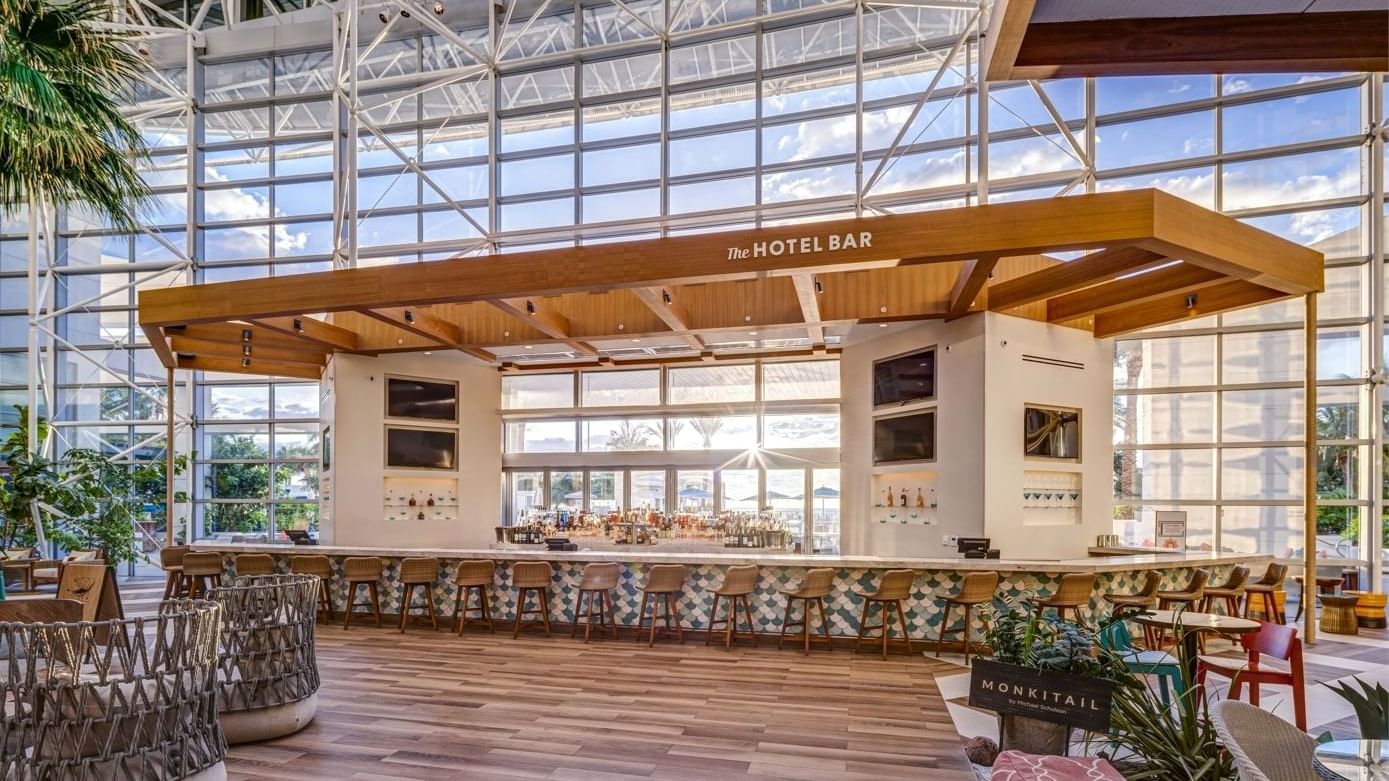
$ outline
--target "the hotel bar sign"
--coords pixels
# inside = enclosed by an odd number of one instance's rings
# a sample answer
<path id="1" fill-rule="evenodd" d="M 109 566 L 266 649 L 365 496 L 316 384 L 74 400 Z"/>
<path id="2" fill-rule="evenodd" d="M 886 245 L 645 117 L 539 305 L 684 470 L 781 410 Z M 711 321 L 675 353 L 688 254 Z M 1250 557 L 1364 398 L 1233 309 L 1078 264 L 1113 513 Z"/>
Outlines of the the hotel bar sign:
<path id="1" fill-rule="evenodd" d="M 871 231 L 821 234 L 782 239 L 755 241 L 748 245 L 727 247 L 726 259 L 731 261 L 803 255 L 854 249 L 871 248 L 873 235 Z"/>
<path id="2" fill-rule="evenodd" d="M 973 663 L 968 703 L 972 706 L 1057 723 L 1093 731 L 1104 731 L 1109 728 L 1113 686 L 1111 682 L 1086 676 L 1053 673 L 985 660 L 977 660 Z"/>

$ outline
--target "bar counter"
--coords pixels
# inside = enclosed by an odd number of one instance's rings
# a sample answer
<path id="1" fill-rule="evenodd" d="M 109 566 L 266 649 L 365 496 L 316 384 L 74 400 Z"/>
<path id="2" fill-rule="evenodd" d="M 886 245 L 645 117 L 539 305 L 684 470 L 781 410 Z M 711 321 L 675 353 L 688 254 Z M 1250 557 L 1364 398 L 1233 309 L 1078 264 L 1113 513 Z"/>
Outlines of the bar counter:
<path id="1" fill-rule="evenodd" d="M 682 563 L 690 568 L 680 608 L 685 628 L 706 629 L 712 597 L 728 566 L 755 564 L 760 567 L 760 584 L 751 600 L 759 633 L 779 633 L 786 602 L 777 592 L 794 588 L 808 569 L 827 566 L 836 570 L 834 589 L 826 604 L 832 635 L 855 636 L 863 600 L 853 592 L 876 589 L 882 573 L 893 568 L 918 571 L 911 596 L 904 608 L 913 639 L 935 638 L 941 614 L 940 598 L 955 592 L 966 572 L 997 571 L 1003 576 L 995 600 L 1053 593 L 1063 573 L 1094 572 L 1096 579 L 1089 606 L 1092 613 L 1104 610 L 1103 595 L 1110 592 L 1131 593 L 1141 587 L 1144 572 L 1155 569 L 1163 574 L 1162 589 L 1174 589 L 1186 582 L 1197 567 L 1209 570 L 1212 584 L 1223 580 L 1234 565 L 1245 564 L 1256 579 L 1272 557 L 1267 555 L 1190 552 L 1086 557 L 1060 560 L 929 558 L 806 555 L 753 549 L 730 552 L 660 552 L 657 546 L 633 546 L 631 550 L 555 552 L 536 546 L 473 549 L 334 546 L 297 546 L 285 544 L 199 542 L 192 549 L 222 553 L 227 576 L 235 575 L 235 556 L 240 553 L 271 553 L 278 571 L 287 572 L 293 555 L 328 555 L 335 573 L 329 586 L 334 608 L 340 616 L 347 594 L 340 576 L 342 558 L 373 555 L 385 561 L 380 590 L 383 614 L 399 614 L 401 593 L 397 577 L 401 558 L 434 557 L 441 561 L 441 571 L 432 591 L 436 609 L 441 616 L 452 615 L 457 592 L 451 581 L 458 560 L 489 559 L 497 561 L 497 574 L 490 598 L 494 617 L 506 621 L 514 614 L 515 591 L 511 584 L 511 562 L 548 561 L 555 565 L 551 598 L 553 621 L 570 621 L 584 565 L 591 562 L 616 562 L 622 565 L 621 581 L 613 597 L 617 624 L 635 628 L 640 601 L 640 587 L 651 564 Z"/>

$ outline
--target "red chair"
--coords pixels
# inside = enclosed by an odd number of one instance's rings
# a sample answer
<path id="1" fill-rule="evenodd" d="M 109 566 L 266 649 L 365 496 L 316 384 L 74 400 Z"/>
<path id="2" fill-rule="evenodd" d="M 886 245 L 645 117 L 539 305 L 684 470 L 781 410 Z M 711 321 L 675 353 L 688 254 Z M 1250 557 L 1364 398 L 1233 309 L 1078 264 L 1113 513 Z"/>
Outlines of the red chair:
<path id="1" fill-rule="evenodd" d="M 1303 731 L 1307 729 L 1302 644 L 1294 626 L 1261 621 L 1261 628 L 1258 632 L 1238 636 L 1247 653 L 1247 659 L 1243 659 L 1203 655 L 1198 658 L 1196 678 L 1200 702 L 1205 702 L 1205 678 L 1209 672 L 1231 679 L 1229 699 L 1239 699 L 1243 684 L 1250 684 L 1250 704 L 1260 706 L 1260 684 L 1289 685 L 1292 690 L 1296 726 Z M 1288 662 L 1288 670 L 1260 666 L 1263 656 Z"/>

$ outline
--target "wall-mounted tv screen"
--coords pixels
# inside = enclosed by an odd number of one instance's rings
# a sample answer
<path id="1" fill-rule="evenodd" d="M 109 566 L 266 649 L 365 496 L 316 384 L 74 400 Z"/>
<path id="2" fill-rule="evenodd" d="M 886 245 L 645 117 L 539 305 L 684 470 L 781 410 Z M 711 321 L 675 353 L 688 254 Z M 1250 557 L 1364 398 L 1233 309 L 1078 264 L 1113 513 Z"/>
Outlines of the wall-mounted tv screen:
<path id="1" fill-rule="evenodd" d="M 1024 406 L 1024 452 L 1027 457 L 1066 459 L 1080 459 L 1080 409 Z"/>
<path id="2" fill-rule="evenodd" d="M 874 464 L 881 464 L 908 461 L 935 460 L 936 426 L 935 410 L 917 414 L 875 419 L 874 424 Z"/>
<path id="3" fill-rule="evenodd" d="M 405 428 L 386 428 L 386 467 L 409 468 L 455 469 L 458 437 L 455 431 Z"/>
<path id="4" fill-rule="evenodd" d="M 918 352 L 874 362 L 874 406 L 894 405 L 914 401 L 932 399 L 936 394 L 936 351 L 934 347 Z"/>
<path id="5" fill-rule="evenodd" d="M 409 378 L 389 377 L 387 381 L 387 417 L 453 421 L 457 419 L 457 384 L 450 382 L 434 382 Z"/>

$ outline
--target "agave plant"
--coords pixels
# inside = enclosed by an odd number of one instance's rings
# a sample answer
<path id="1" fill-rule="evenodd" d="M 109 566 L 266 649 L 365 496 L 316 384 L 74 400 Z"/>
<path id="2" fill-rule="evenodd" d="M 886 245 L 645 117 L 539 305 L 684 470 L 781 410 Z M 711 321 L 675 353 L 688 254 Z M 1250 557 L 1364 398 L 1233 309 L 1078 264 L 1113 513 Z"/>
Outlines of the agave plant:
<path id="1" fill-rule="evenodd" d="M 1373 689 L 1368 683 L 1357 678 L 1355 681 L 1359 687 L 1359 691 L 1353 690 L 1347 682 L 1326 685 L 1349 703 L 1355 711 L 1363 740 L 1389 740 L 1389 691 L 1381 684 L 1375 684 Z"/>
<path id="2" fill-rule="evenodd" d="M 139 133 L 120 111 L 119 96 L 126 94 L 141 65 L 141 55 L 133 48 L 130 35 L 107 26 L 113 5 L 103 0 L 0 0 L 0 211 L 32 201 L 60 205 L 83 203 L 118 227 L 134 227 L 139 204 L 149 190 L 136 169 L 135 160 L 147 152 Z"/>

